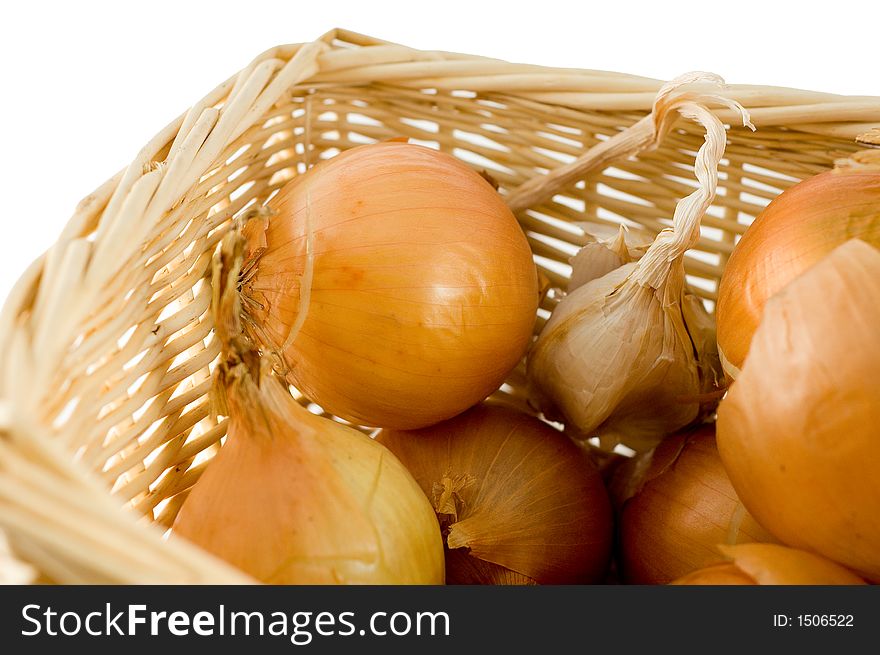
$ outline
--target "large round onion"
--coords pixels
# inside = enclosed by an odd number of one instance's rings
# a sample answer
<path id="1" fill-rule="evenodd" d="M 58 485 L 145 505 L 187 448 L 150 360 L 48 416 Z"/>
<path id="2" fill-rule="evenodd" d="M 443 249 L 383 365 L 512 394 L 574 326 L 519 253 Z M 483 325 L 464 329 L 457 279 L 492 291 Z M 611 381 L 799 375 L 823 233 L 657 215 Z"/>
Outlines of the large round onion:
<path id="1" fill-rule="evenodd" d="M 880 248 L 880 156 L 869 152 L 842 163 L 834 170 L 810 178 L 788 189 L 769 204 L 744 234 L 727 263 L 719 288 L 717 310 L 717 339 L 724 369 L 734 379 L 742 368 L 753 335 L 758 326 L 767 300 L 804 271 L 848 239 L 858 238 Z"/>
<path id="2" fill-rule="evenodd" d="M 752 515 L 783 543 L 819 553 L 845 565 L 873 581 L 880 582 L 880 322 L 880 251 L 855 239 L 839 247 L 769 301 L 741 375 L 737 379 L 718 409 L 717 442 L 723 463 L 738 494 Z"/>
<path id="3" fill-rule="evenodd" d="M 420 146 L 399 142 L 386 142 L 348 150 L 289 182 L 270 204 L 277 214 L 269 218 L 265 233 L 253 240 L 257 255 L 255 272 L 247 273 L 243 287 L 245 311 L 273 348 L 283 350 L 291 382 L 328 411 L 355 423 L 405 429 L 427 426 L 460 413 L 495 390 L 523 355 L 533 330 L 538 299 L 537 273 L 525 235 L 498 193 L 481 176 L 451 156 Z"/>

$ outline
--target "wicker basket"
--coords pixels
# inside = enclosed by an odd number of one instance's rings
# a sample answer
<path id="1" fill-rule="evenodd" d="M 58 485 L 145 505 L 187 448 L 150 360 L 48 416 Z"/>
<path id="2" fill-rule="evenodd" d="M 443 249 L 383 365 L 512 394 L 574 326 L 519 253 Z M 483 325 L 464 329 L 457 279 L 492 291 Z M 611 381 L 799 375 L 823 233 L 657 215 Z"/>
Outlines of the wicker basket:
<path id="1" fill-rule="evenodd" d="M 130 165 L 83 200 L 55 245 L 23 274 L 0 315 L 0 526 L 11 548 L 0 535 L 0 580 L 36 579 L 63 583 L 246 582 L 248 578 L 195 548 L 161 536 L 224 437 L 224 426 L 210 415 L 207 394 L 218 343 L 212 339 L 207 278 L 212 252 L 234 217 L 267 200 L 279 186 L 314 163 L 354 145 L 399 136 L 448 151 L 496 178 L 526 231 L 539 265 L 554 287 L 565 285 L 567 260 L 585 239 L 577 222 L 638 224 L 654 232 L 668 224 L 676 201 L 693 190 L 693 155 L 704 136 L 699 128 L 680 122 L 648 153 L 611 162 L 600 159 L 587 166 L 576 158 L 647 115 L 661 82 L 609 72 L 538 67 L 458 54 L 419 51 L 336 29 L 313 43 L 277 47 L 264 53 L 157 134 Z M 724 93 L 749 108 L 757 133 L 732 125 L 716 203 L 704 219 L 702 238 L 686 259 L 690 283 L 710 304 L 727 257 L 752 218 L 775 195 L 798 180 L 828 168 L 835 159 L 859 149 L 856 138 L 880 123 L 880 97 L 853 98 L 779 88 L 731 86 Z M 502 392 L 515 402 L 522 390 L 522 371 L 515 371 Z M 550 292 L 539 312 L 539 327 L 558 296 Z"/>

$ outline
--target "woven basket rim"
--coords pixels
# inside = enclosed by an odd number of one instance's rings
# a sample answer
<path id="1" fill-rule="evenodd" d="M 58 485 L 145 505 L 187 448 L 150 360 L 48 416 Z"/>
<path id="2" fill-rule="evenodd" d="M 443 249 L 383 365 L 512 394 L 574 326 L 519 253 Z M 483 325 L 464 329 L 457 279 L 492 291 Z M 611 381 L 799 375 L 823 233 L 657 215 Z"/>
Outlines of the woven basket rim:
<path id="1" fill-rule="evenodd" d="M 520 76 L 516 79 L 494 80 L 493 86 L 505 86 L 511 96 L 511 83 L 530 95 L 538 94 L 544 102 L 581 109 L 649 111 L 656 92 L 666 80 L 616 71 L 575 67 L 558 67 L 519 63 L 474 54 L 435 50 L 421 50 L 339 27 L 329 31 L 319 39 L 329 44 L 341 42 L 357 47 L 387 47 L 387 58 L 376 66 L 398 66 L 394 73 L 400 80 L 405 75 L 422 82 L 415 74 L 421 64 L 434 63 L 434 75 L 423 80 L 434 82 L 446 77 L 456 81 L 472 82 L 481 77 L 496 78 L 502 74 Z M 828 123 L 857 126 L 860 133 L 869 129 L 864 123 L 880 124 L 880 95 L 837 94 L 785 86 L 741 84 L 727 84 L 721 94 L 740 101 L 749 109 L 757 126 L 781 125 L 814 133 L 822 133 L 821 124 Z M 614 93 L 592 93 L 576 89 L 578 82 L 574 79 L 554 83 L 560 88 L 548 88 L 547 79 L 557 78 L 561 73 L 577 78 L 601 78 L 606 84 L 615 80 L 624 88 Z M 292 56 L 304 43 L 280 45 L 262 52 L 254 61 L 260 61 L 267 57 Z M 480 64 L 468 75 L 452 74 L 464 64 Z M 394 60 L 404 53 L 409 53 L 412 60 Z M 412 71 L 407 74 L 400 64 L 411 65 Z M 838 130 L 828 130 L 830 136 L 841 137 Z M 324 79 L 318 74 L 315 81 Z M 464 82 L 460 88 L 469 88 Z"/>
<path id="2" fill-rule="evenodd" d="M 327 44 L 330 55 L 336 53 L 338 70 L 352 72 L 362 67 L 347 62 L 337 54 L 343 51 L 363 52 L 363 48 L 382 49 L 370 66 L 392 66 L 402 64 L 442 63 L 447 69 L 461 62 L 475 62 L 492 66 L 482 77 L 498 78 L 500 68 L 521 76 L 526 69 L 539 78 L 553 77 L 562 72 L 585 78 L 596 77 L 640 83 L 636 90 L 592 94 L 569 90 L 504 92 L 509 95 L 579 110 L 648 112 L 658 89 L 665 81 L 621 72 L 581 68 L 563 68 L 511 62 L 479 55 L 436 50 L 422 50 L 371 36 L 341 27 L 331 29 L 313 42 Z M 719 94 L 740 101 L 750 112 L 752 121 L 758 128 L 779 126 L 816 135 L 852 139 L 869 146 L 877 146 L 877 133 L 880 128 L 880 96 L 841 95 L 781 86 L 729 84 Z M 129 167 L 127 166 L 82 198 L 57 241 L 74 238 L 80 234 L 88 218 L 101 210 Z M 202 100 L 225 95 L 243 73 L 270 59 L 291 60 L 309 42 L 276 45 L 263 51 L 241 70 L 220 84 Z M 43 255 L 25 269 L 0 307 L 0 328 L 22 300 L 28 286 L 38 279 Z M 143 150 L 180 128 L 194 106 L 159 131 Z M 304 86 L 325 84 L 320 74 L 304 82 Z M 735 119 L 733 112 L 722 110 L 716 112 L 724 119 Z M 434 71 L 433 81 L 439 80 L 441 71 Z M 454 88 L 465 89 L 468 85 L 462 82 Z M 449 76 L 446 80 L 461 80 L 460 76 Z M 325 53 L 316 58 L 321 62 L 329 54 Z M 530 83 L 541 89 L 539 79 Z M 472 81 L 475 76 L 471 74 L 463 82 Z"/>

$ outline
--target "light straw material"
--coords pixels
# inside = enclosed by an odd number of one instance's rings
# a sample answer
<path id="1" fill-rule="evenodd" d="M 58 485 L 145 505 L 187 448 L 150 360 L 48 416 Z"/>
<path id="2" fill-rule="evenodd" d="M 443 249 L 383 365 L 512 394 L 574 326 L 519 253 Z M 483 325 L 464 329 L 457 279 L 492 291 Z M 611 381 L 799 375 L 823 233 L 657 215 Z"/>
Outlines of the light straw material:
<path id="1" fill-rule="evenodd" d="M 695 190 L 694 155 L 703 141 L 703 129 L 685 120 L 666 127 L 658 139 L 641 128 L 663 82 L 604 70 L 552 69 L 445 52 L 425 52 L 337 28 L 312 43 L 272 47 L 160 131 L 123 170 L 84 199 L 54 245 L 23 274 L 0 313 L 0 527 L 12 548 L 0 551 L 0 571 L 8 578 L 71 582 L 245 582 L 246 578 L 203 552 L 162 534 L 226 434 L 209 408 L 211 368 L 218 351 L 209 311 L 211 254 L 234 218 L 265 203 L 280 186 L 316 163 L 356 145 L 399 136 L 449 152 L 493 177 L 515 210 L 550 286 L 541 310 L 551 310 L 568 278 L 567 260 L 586 239 L 582 225 L 633 225 L 655 233 L 670 225 L 676 202 Z M 746 106 L 757 131 L 744 128 L 740 116 L 725 106 L 715 111 L 730 127 L 716 196 L 686 263 L 691 288 L 711 305 L 726 260 L 751 219 L 779 192 L 859 149 L 879 142 L 880 98 L 840 96 L 782 88 L 735 85 L 712 91 Z M 523 404 L 524 376 L 520 366 L 499 394 L 513 404 Z M 613 138 L 638 146 L 615 150 L 603 145 Z"/>

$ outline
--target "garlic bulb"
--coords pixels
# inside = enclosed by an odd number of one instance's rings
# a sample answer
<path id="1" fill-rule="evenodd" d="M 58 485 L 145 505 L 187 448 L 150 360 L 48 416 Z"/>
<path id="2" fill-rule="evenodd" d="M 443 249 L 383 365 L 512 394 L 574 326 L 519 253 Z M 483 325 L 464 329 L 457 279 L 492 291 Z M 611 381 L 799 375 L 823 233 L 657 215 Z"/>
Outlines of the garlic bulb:
<path id="1" fill-rule="evenodd" d="M 740 111 L 747 126 L 747 113 L 739 105 L 717 97 L 683 93 L 654 107 L 660 121 L 671 108 L 706 127 L 706 140 L 697 153 L 695 168 L 700 187 L 677 204 L 672 227 L 662 230 L 640 259 L 626 263 L 580 285 L 560 301 L 528 355 L 528 374 L 534 402 L 549 418 L 563 421 L 571 435 L 586 438 L 599 436 L 607 447 L 622 442 L 637 450 L 647 450 L 664 436 L 695 421 L 701 413 L 701 396 L 713 390 L 721 376 L 712 321 L 699 300 L 686 292 L 683 255 L 698 239 L 701 218 L 713 201 L 717 185 L 717 168 L 727 142 L 723 123 L 700 102 L 719 101 Z"/>
<path id="2" fill-rule="evenodd" d="M 880 385 L 877 380 L 880 365 L 880 251 L 862 241 L 853 239 L 840 246 L 769 299 L 742 370 L 718 410 L 717 438 L 720 455 L 740 499 L 762 525 L 784 543 L 821 554 L 846 566 L 874 582 L 880 582 Z"/>
<path id="3" fill-rule="evenodd" d="M 444 576 L 443 548 L 433 508 L 409 473 L 391 452 L 359 431 L 315 415 L 297 403 L 263 358 L 240 333 L 237 285 L 242 243 L 230 235 L 224 243 L 222 266 L 215 269 L 215 325 L 223 347 L 215 381 L 218 405 L 229 418 L 227 440 L 187 498 L 173 526 L 173 533 L 191 541 L 264 582 L 278 584 L 442 584 Z"/>

